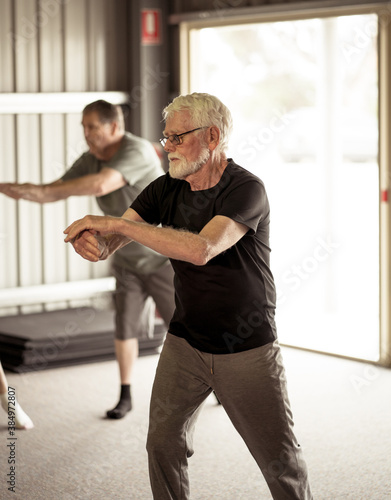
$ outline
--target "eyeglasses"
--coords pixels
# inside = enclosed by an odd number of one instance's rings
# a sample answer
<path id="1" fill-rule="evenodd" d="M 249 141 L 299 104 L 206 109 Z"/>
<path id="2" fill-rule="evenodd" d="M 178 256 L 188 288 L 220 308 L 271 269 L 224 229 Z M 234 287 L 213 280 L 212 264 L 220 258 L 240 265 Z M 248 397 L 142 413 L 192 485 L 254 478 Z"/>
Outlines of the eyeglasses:
<path id="1" fill-rule="evenodd" d="M 179 134 L 173 134 L 167 137 L 164 137 L 158 140 L 164 148 L 168 140 L 175 146 L 181 145 L 183 141 L 182 137 L 187 134 L 191 133 L 195 131 L 207 128 L 209 127 L 205 126 L 203 127 L 199 127 L 189 131 Z"/>

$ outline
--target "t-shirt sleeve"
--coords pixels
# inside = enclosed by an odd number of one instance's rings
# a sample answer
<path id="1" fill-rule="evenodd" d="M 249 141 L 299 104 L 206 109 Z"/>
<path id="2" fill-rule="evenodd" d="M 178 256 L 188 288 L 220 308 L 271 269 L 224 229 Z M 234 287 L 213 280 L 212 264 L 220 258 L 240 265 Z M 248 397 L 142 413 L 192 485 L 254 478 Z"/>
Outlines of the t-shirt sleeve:
<path id="1" fill-rule="evenodd" d="M 127 141 L 122 149 L 110 160 L 102 163 L 102 166 L 114 169 L 121 173 L 124 178 L 130 186 L 137 186 L 146 176 L 151 179 L 164 172 L 160 168 L 160 161 L 156 153 L 152 144 L 144 140 L 138 139 L 134 139 L 131 141 Z"/>
<path id="2" fill-rule="evenodd" d="M 94 159 L 92 155 L 88 153 L 84 153 L 76 160 L 69 170 L 68 169 L 60 179 L 64 181 L 75 179 L 96 172 L 96 168 L 95 164 L 97 163 Z"/>
<path id="3" fill-rule="evenodd" d="M 130 207 L 137 212 L 144 221 L 150 224 L 160 224 L 160 212 L 158 203 L 159 195 L 162 190 L 162 186 L 161 186 L 165 176 L 163 176 L 150 183 L 137 197 L 131 205 Z"/>
<path id="4" fill-rule="evenodd" d="M 230 218 L 235 221 L 245 225 L 249 228 L 252 234 L 255 233 L 260 222 L 269 217 L 269 204 L 265 188 L 262 182 L 257 179 L 248 179 L 227 190 L 221 205 L 217 211 L 216 215 L 222 215 Z"/>

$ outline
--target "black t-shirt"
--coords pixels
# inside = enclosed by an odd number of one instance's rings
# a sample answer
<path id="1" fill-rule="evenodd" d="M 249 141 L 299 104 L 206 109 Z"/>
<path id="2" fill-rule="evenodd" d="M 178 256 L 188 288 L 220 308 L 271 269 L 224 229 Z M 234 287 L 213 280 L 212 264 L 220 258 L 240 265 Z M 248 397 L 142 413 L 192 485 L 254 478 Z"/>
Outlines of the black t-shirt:
<path id="1" fill-rule="evenodd" d="M 159 224 L 198 233 L 216 215 L 226 216 L 247 226 L 249 230 L 235 245 L 212 259 L 205 266 L 197 266 L 187 262 L 170 259 L 175 272 L 176 309 L 169 327 L 169 332 L 185 339 L 194 347 L 202 351 L 217 354 L 224 354 L 243 351 L 264 345 L 276 339 L 274 316 L 276 295 L 273 278 L 269 266 L 269 205 L 264 185 L 258 178 L 230 160 L 218 184 L 208 190 L 192 191 L 188 182 L 171 178 L 168 173 L 150 184 L 132 204 L 132 208 L 148 223 Z"/>

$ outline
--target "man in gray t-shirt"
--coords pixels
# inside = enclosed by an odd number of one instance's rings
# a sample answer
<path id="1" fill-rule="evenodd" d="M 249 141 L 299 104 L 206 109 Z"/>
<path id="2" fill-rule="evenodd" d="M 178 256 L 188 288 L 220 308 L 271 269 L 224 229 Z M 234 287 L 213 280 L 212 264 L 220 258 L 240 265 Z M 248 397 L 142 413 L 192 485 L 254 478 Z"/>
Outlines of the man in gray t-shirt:
<path id="1" fill-rule="evenodd" d="M 149 183 L 164 173 L 160 160 L 152 144 L 148 141 L 125 131 L 121 108 L 100 99 L 86 106 L 83 111 L 82 124 L 89 151 L 83 154 L 61 178 L 49 184 L 41 185 L 29 184 L 0 183 L 0 192 L 16 199 L 22 199 L 42 203 L 58 201 L 72 196 L 85 195 L 95 196 L 98 204 L 104 214 L 119 217 L 126 211 L 137 196 Z M 114 254 L 112 268 L 116 281 L 116 290 L 114 297 L 116 312 L 115 347 L 121 381 L 120 398 L 118 404 L 111 410 L 107 411 L 107 418 L 123 418 L 132 407 L 130 388 L 134 363 L 138 356 L 138 339 L 151 336 L 153 332 L 155 315 L 155 304 L 167 327 L 172 316 L 174 308 L 173 270 L 167 258 L 140 244 L 133 242 Z"/>

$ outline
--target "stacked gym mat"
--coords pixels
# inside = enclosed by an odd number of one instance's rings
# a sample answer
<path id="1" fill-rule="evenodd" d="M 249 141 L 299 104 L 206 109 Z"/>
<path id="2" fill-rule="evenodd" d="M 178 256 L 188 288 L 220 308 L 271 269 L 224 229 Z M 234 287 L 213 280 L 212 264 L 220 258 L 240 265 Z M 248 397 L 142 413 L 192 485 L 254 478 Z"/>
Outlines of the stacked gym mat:
<path id="1" fill-rule="evenodd" d="M 0 317 L 0 357 L 4 368 L 18 373 L 31 371 L 114 359 L 114 310 L 101 310 L 90 307 L 83 307 L 14 316 Z M 139 340 L 140 355 L 158 352 L 166 333 L 164 323 L 156 317 L 154 337 Z"/>

